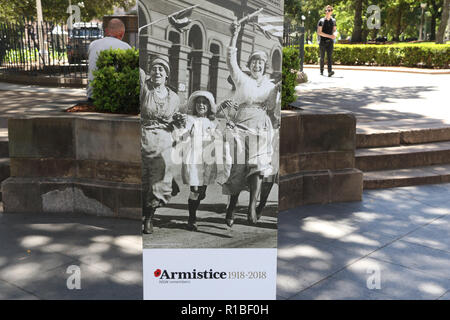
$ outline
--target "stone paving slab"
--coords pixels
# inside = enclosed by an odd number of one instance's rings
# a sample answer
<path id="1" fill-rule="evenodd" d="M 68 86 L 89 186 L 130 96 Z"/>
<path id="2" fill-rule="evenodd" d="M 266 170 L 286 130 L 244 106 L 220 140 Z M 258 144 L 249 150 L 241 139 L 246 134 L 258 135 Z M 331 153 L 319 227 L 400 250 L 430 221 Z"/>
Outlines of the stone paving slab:
<path id="1" fill-rule="evenodd" d="M 450 223 L 449 219 L 441 218 L 437 219 L 428 225 L 415 231 L 411 233 L 402 240 L 404 241 L 428 247 L 432 249 L 441 250 L 445 251 L 450 254 Z"/>
<path id="2" fill-rule="evenodd" d="M 440 250 L 434 249 L 404 241 L 399 240 L 371 254 L 370 257 L 378 260 L 392 263 L 416 270 L 422 271 L 437 277 L 450 280 L 450 253 Z"/>
<path id="3" fill-rule="evenodd" d="M 360 203 L 338 203 L 327 205 L 310 205 L 279 213 L 278 266 L 277 294 L 280 299 L 448 299 L 450 258 L 447 241 L 450 224 L 450 205 L 448 198 L 450 183 L 436 186 L 422 186 L 364 191 L 364 200 Z M 367 269 L 376 264 L 381 272 L 382 290 L 369 290 L 366 285 L 368 276 Z"/>
<path id="4" fill-rule="evenodd" d="M 439 300 L 450 300 L 450 290 L 448 291 L 443 295 L 440 297 L 439 296 Z"/>
<path id="5" fill-rule="evenodd" d="M 6 299 L 142 299 L 142 242 L 140 221 L 122 219 L 106 218 L 72 214 L 3 214 L 0 205 L 0 291 Z M 81 290 L 68 290 L 66 284 L 68 276 L 67 268 L 72 265 L 81 267 Z"/>
<path id="6" fill-rule="evenodd" d="M 31 293 L 26 291 L 3 280 L 0 280 L 0 300 L 39 300 L 39 298 Z"/>
<path id="7" fill-rule="evenodd" d="M 378 300 L 401 299 L 421 300 L 424 299 L 436 299 L 440 297 L 447 291 L 450 286 L 450 281 L 428 275 L 427 273 L 415 271 L 393 264 L 375 260 L 375 259 L 366 258 L 356 262 L 340 272 L 310 288 L 301 292 L 290 299 L 297 300 L 313 299 L 318 300 L 326 300 L 330 299 L 337 300 Z M 374 278 L 370 278 L 375 272 L 379 272 L 379 285 L 377 288 Z"/>
<path id="8" fill-rule="evenodd" d="M 143 288 L 108 274 L 94 267 L 81 263 L 74 262 L 39 274 L 32 278 L 26 281 L 22 280 L 17 281 L 17 285 L 25 288 L 41 299 L 50 300 L 97 300 L 99 299 L 114 300 L 118 299 L 123 300 L 141 300 L 143 296 Z M 73 265 L 80 267 L 81 283 L 81 289 L 67 289 L 67 279 L 69 275 L 66 270 Z"/>
<path id="9" fill-rule="evenodd" d="M 321 280 L 330 276 L 356 261 L 362 257 L 360 254 L 344 249 L 332 247 L 325 243 L 308 240 L 297 244 L 286 246 L 281 243 L 278 249 L 278 257 L 277 294 L 284 297 L 289 298 L 296 294 L 296 293 L 309 287 Z"/>

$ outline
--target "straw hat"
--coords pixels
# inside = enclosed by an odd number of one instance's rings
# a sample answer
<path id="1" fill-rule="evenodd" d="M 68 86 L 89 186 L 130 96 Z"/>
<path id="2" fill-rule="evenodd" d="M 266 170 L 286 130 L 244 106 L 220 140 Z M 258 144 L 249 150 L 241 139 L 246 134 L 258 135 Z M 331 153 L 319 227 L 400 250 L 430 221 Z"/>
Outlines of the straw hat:
<path id="1" fill-rule="evenodd" d="M 193 114 L 194 114 L 195 102 L 196 98 L 203 96 L 204 97 L 209 100 L 210 106 L 210 112 L 215 115 L 217 111 L 217 107 L 215 103 L 215 100 L 212 94 L 208 91 L 196 91 L 191 94 L 191 95 L 188 100 L 187 106 L 188 112 L 188 113 Z"/>
<path id="2" fill-rule="evenodd" d="M 165 57 L 161 56 L 156 56 L 151 62 L 151 68 L 155 65 L 159 64 L 163 66 L 168 76 L 170 75 L 170 67 L 169 62 Z"/>

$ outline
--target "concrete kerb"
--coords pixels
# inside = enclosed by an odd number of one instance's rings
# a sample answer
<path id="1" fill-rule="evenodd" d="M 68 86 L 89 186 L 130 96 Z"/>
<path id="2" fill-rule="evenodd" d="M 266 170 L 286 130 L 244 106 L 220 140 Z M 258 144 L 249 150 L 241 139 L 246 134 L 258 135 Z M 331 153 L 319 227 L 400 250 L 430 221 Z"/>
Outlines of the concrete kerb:
<path id="1" fill-rule="evenodd" d="M 87 86 L 87 79 L 81 78 L 73 78 L 51 76 L 39 75 L 31 75 L 11 73 L 4 72 L 0 72 L 0 82 L 4 82 L 16 84 L 37 85 L 41 86 L 56 87 L 84 88 Z"/>
<path id="2" fill-rule="evenodd" d="M 419 68 L 397 67 L 388 67 L 366 66 L 357 66 L 337 65 L 333 65 L 333 69 L 340 70 L 366 71 L 394 72 L 403 73 L 418 74 L 441 75 L 446 74 L 450 74 L 450 69 L 423 69 Z M 304 68 L 311 69 L 319 69 L 319 65 L 304 65 Z"/>

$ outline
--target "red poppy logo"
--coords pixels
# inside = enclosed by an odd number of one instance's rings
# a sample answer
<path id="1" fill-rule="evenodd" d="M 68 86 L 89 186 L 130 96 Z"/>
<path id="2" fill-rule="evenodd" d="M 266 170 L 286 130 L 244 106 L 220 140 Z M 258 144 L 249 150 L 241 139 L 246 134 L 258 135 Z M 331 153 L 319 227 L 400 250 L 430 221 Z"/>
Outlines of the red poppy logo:
<path id="1" fill-rule="evenodd" d="M 156 269 L 154 272 L 154 276 L 157 277 L 159 277 L 161 274 L 161 270 L 160 269 Z"/>

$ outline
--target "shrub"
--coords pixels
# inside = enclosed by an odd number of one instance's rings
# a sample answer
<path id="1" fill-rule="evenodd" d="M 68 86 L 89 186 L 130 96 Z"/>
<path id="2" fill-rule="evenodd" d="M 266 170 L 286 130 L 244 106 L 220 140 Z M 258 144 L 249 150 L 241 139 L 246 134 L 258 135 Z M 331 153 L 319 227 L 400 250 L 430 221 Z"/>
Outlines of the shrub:
<path id="1" fill-rule="evenodd" d="M 382 45 L 361 45 L 339 44 L 335 45 L 333 56 L 334 63 L 345 65 L 365 65 L 388 66 L 423 67 L 428 68 L 448 68 L 450 64 L 450 45 L 439 45 L 431 43 L 422 43 L 418 44 L 404 44 Z M 305 63 L 310 64 L 317 64 L 319 59 L 319 49 L 318 45 L 305 45 Z"/>
<path id="2" fill-rule="evenodd" d="M 92 81 L 93 93 L 93 97 L 96 110 L 104 112 L 120 113 L 135 114 L 139 114 L 139 92 L 140 88 L 139 81 L 139 52 L 135 49 L 111 49 L 100 52 L 97 62 L 97 69 L 94 73 L 94 80 Z"/>
<path id="3" fill-rule="evenodd" d="M 283 48 L 283 54 L 282 77 L 282 109 L 288 108 L 288 105 L 296 100 L 295 91 L 297 75 L 297 71 L 299 70 L 300 66 L 299 51 L 295 48 Z"/>

